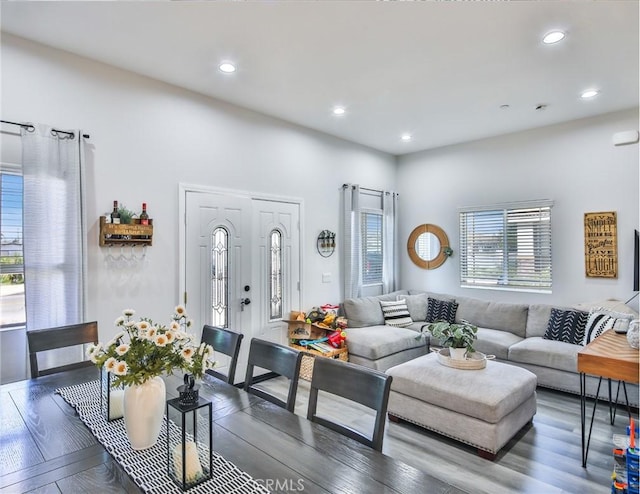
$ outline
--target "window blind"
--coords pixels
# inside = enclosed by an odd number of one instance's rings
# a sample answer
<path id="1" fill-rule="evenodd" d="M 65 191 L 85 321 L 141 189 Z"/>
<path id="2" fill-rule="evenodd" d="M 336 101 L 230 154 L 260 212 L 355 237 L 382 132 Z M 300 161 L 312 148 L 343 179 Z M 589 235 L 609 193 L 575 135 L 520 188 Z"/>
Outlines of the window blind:
<path id="1" fill-rule="evenodd" d="M 362 269 L 362 279 L 364 284 L 382 283 L 383 271 L 383 235 L 382 227 L 383 225 L 381 213 L 363 212 L 361 225 L 362 231 L 362 258 L 363 262 Z"/>
<path id="2" fill-rule="evenodd" d="M 468 208 L 460 211 L 460 280 L 463 287 L 486 287 L 541 290 L 550 292 L 552 285 L 551 228 L 551 211 L 552 203 L 547 200 L 503 206 L 489 206 L 485 208 Z"/>

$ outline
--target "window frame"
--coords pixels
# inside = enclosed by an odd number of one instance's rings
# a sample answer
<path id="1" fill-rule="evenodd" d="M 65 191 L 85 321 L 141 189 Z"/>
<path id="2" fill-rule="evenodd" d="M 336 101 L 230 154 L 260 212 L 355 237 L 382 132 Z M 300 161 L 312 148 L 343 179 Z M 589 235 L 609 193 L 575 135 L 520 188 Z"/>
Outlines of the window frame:
<path id="1" fill-rule="evenodd" d="M 507 203 L 463 208 L 459 209 L 459 278 L 461 288 L 474 288 L 542 293 L 552 293 L 553 280 L 552 271 L 552 212 L 553 202 L 549 200 L 537 200 L 514 203 Z M 489 241 L 495 243 L 494 253 Z M 491 270 L 498 270 L 492 275 Z"/>

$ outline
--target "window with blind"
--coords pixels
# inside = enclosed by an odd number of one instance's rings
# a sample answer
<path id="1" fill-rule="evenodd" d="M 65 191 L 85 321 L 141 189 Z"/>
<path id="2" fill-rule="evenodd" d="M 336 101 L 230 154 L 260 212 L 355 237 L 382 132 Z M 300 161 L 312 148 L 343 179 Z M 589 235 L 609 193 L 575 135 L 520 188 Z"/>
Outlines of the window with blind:
<path id="1" fill-rule="evenodd" d="M 24 326 L 26 322 L 24 287 L 23 229 L 22 214 L 23 190 L 23 179 L 22 174 L 2 171 L 0 175 L 0 219 L 1 241 L 0 268 L 0 329 L 10 329 Z"/>
<path id="2" fill-rule="evenodd" d="M 363 285 L 381 284 L 383 280 L 383 217 L 381 212 L 361 212 L 362 265 L 362 279 Z"/>
<path id="3" fill-rule="evenodd" d="M 478 287 L 551 292 L 552 283 L 551 234 L 551 201 L 536 201 L 534 202 L 471 208 L 466 208 L 460 211 L 460 279 L 462 287 Z"/>

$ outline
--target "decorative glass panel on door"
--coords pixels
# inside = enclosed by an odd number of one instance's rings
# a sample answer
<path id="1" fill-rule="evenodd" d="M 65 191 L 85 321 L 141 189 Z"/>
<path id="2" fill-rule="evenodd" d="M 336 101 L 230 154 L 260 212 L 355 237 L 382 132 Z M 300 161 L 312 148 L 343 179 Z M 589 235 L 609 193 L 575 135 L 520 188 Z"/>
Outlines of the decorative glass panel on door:
<path id="1" fill-rule="evenodd" d="M 269 268 L 270 284 L 269 288 L 270 304 L 270 320 L 282 319 L 282 288 L 283 284 L 282 267 L 282 234 L 279 230 L 273 229 L 270 235 L 270 251 Z"/>
<path id="2" fill-rule="evenodd" d="M 228 327 L 228 322 L 229 277 L 228 262 L 229 234 L 225 228 L 217 227 L 212 234 L 211 261 L 211 299 L 212 325 L 222 327 Z"/>

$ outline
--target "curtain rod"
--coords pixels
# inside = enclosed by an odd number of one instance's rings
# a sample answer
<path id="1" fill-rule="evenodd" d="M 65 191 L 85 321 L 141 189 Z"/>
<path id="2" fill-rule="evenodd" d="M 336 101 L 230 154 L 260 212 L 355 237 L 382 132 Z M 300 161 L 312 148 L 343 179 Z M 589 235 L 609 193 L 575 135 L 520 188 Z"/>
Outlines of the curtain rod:
<path id="1" fill-rule="evenodd" d="M 360 187 L 360 190 L 383 194 L 381 193 L 387 194 L 387 195 L 392 193 L 393 192 L 368 188 L 364 187 Z M 351 184 L 346 184 L 346 183 L 341 187 L 346 188 L 350 187 L 355 188 L 355 185 Z"/>
<path id="2" fill-rule="evenodd" d="M 19 126 L 26 129 L 30 132 L 33 132 L 35 129 L 34 125 L 26 123 L 22 123 L 4 120 L 0 120 L 1 124 L 2 123 Z M 55 132 L 57 134 L 66 134 L 72 138 L 76 137 L 74 132 L 55 129 L 52 129 L 52 132 Z M 91 135 L 87 134 L 82 134 L 82 137 L 89 139 Z"/>

